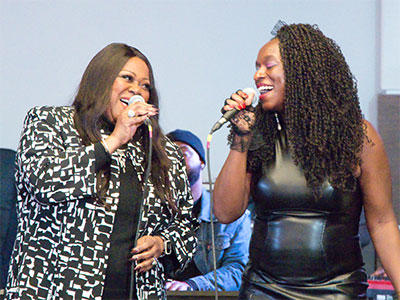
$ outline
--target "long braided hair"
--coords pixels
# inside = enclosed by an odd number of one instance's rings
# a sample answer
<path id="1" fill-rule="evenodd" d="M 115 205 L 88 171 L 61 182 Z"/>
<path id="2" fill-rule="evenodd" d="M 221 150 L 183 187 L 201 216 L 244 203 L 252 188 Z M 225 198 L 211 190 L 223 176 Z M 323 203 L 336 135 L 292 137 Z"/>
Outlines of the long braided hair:
<path id="1" fill-rule="evenodd" d="M 121 43 L 112 43 L 104 48 L 93 57 L 86 69 L 82 77 L 73 105 L 75 109 L 74 119 L 77 130 L 86 146 L 101 141 L 100 129 L 105 112 L 110 103 L 111 91 L 113 83 L 120 71 L 129 59 L 133 57 L 137 57 L 143 60 L 146 64 L 149 70 L 150 88 L 150 95 L 148 103 L 159 107 L 159 101 L 154 79 L 153 71 L 150 63 L 145 55 L 135 48 Z M 165 138 L 158 123 L 158 115 L 152 117 L 153 135 L 153 162 L 151 166 L 150 178 L 154 184 L 156 195 L 161 199 L 167 201 L 172 209 L 176 212 L 177 208 L 171 196 L 168 173 L 171 163 L 165 151 Z M 105 204 L 104 198 L 110 178 L 110 174 L 109 169 L 102 169 L 97 175 L 97 191 L 98 197 L 101 203 Z M 136 134 L 142 134 L 143 144 L 145 148 L 149 145 L 148 137 L 140 127 Z M 143 164 L 146 166 L 147 156 Z"/>
<path id="2" fill-rule="evenodd" d="M 322 185 L 325 180 L 329 181 L 333 187 L 346 191 L 354 191 L 356 187 L 356 180 L 353 174 L 354 168 L 361 163 L 360 154 L 365 136 L 365 130 L 357 92 L 357 84 L 339 47 L 333 40 L 325 36 L 316 25 L 300 24 L 285 24 L 276 31 L 276 37 L 279 41 L 280 52 L 285 75 L 285 90 L 284 111 L 282 116 L 286 129 L 290 153 L 295 163 L 303 169 L 308 186 L 317 198 L 320 194 Z M 251 173 L 260 172 L 261 168 L 272 163 L 274 156 L 274 140 L 278 133 L 274 115 L 270 112 L 264 112 L 260 104 L 256 108 L 257 117 L 253 145 L 248 157 L 248 169 Z"/>

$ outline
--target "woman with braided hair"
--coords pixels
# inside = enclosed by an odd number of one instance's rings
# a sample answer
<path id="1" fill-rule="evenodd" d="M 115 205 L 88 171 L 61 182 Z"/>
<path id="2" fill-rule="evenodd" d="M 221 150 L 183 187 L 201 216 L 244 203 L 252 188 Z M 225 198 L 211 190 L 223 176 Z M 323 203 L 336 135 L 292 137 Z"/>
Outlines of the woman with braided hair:
<path id="1" fill-rule="evenodd" d="M 371 124 L 363 119 L 357 94 L 356 82 L 337 44 L 321 32 L 318 27 L 305 24 L 280 24 L 273 39 L 260 48 L 256 62 L 255 83 L 260 93 L 259 102 L 255 109 L 251 107 L 252 96 L 239 90 L 226 100 L 223 110 L 249 105 L 232 119 L 229 140 L 231 151 L 215 183 L 214 198 L 215 216 L 223 223 L 228 223 L 238 218 L 246 209 L 250 195 L 254 201 L 256 215 L 250 249 L 250 259 L 243 276 L 240 299 L 302 299 L 366 299 L 367 275 L 364 269 L 359 240 L 358 227 L 361 209 L 364 205 L 369 230 L 377 252 L 397 292 L 400 293 L 400 235 L 391 200 L 391 181 L 388 161 L 381 138 Z"/>

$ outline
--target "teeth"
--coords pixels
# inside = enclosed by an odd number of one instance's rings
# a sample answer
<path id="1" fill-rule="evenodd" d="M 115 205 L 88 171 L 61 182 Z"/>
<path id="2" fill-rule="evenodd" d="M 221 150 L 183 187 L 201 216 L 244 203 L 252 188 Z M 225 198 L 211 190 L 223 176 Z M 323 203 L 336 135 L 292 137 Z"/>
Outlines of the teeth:
<path id="1" fill-rule="evenodd" d="M 121 98 L 120 101 L 128 105 L 129 104 L 128 100 L 124 99 Z"/>
<path id="2" fill-rule="evenodd" d="M 262 94 L 266 93 L 268 92 L 272 90 L 273 90 L 273 86 L 262 86 L 258 88 L 258 89 L 261 95 Z"/>

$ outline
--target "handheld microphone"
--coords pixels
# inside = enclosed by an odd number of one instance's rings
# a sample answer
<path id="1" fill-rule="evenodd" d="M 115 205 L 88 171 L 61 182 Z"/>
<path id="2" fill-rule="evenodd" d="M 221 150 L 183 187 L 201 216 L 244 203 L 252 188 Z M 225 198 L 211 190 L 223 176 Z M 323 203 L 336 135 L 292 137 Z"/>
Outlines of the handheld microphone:
<path id="1" fill-rule="evenodd" d="M 149 193 L 149 188 L 148 181 L 150 174 L 151 167 L 152 161 L 152 147 L 153 141 L 152 143 L 153 132 L 152 123 L 149 117 L 143 121 L 146 126 L 147 126 L 149 134 L 149 142 L 148 151 L 149 151 L 147 155 L 148 159 L 147 165 L 144 176 L 143 199 L 146 199 Z M 129 300 L 133 299 L 134 285 L 136 278 L 135 265 L 136 263 L 133 259 L 131 263 L 130 287 L 129 288 Z M 140 95 L 133 95 L 128 101 L 128 106 L 135 102 L 145 102 L 144 98 Z M 134 243 L 135 247 L 139 238 L 139 230 L 140 226 L 138 224 L 136 231 Z M 139 218 L 141 218 L 143 213 L 144 205 L 142 200 L 139 205 Z"/>
<path id="2" fill-rule="evenodd" d="M 234 117 L 240 110 L 239 110 L 235 108 L 231 110 L 225 112 L 221 118 L 215 123 L 210 132 L 211 133 L 213 133 L 219 129 L 228 121 Z M 252 88 L 249 87 L 244 89 L 242 91 L 248 95 L 254 94 L 254 98 L 253 99 L 252 104 L 257 100 L 256 93 L 256 91 Z"/>
<path id="3" fill-rule="evenodd" d="M 145 102 L 144 98 L 140 95 L 133 95 L 128 101 L 128 105 L 130 105 L 135 102 Z"/>
<path id="4" fill-rule="evenodd" d="M 135 102 L 145 102 L 144 98 L 140 95 L 133 95 L 128 101 L 128 105 L 130 105 Z M 151 125 L 151 120 L 148 118 L 144 120 L 144 124 L 149 125 Z"/>

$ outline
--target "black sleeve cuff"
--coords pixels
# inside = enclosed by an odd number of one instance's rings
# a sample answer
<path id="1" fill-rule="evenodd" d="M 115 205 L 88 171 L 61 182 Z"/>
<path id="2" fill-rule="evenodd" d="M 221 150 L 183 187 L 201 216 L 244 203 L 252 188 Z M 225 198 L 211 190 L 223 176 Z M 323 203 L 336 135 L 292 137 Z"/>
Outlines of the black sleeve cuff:
<path id="1" fill-rule="evenodd" d="M 101 143 L 102 142 L 99 142 L 94 144 L 95 154 L 95 171 L 96 173 L 103 168 L 111 163 L 111 155 L 107 152 L 106 151 Z"/>

